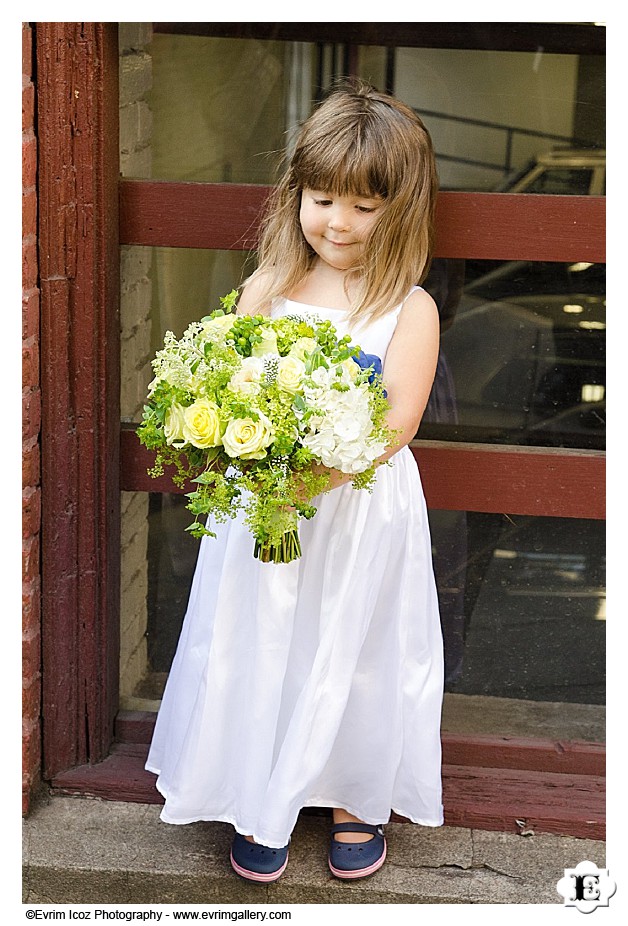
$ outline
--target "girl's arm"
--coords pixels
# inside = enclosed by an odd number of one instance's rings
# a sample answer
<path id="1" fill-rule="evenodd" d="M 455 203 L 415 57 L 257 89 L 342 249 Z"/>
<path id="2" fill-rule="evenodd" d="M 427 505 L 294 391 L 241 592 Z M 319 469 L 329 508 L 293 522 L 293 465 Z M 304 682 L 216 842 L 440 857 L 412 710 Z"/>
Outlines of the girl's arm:
<path id="1" fill-rule="evenodd" d="M 388 425 L 392 431 L 398 432 L 394 443 L 375 463 L 383 463 L 412 440 L 417 431 L 430 394 L 435 374 L 439 350 L 440 327 L 438 310 L 431 296 L 422 289 L 409 295 L 401 310 L 395 332 L 388 348 L 383 371 L 383 382 L 387 391 L 390 408 L 387 418 Z M 326 470 L 331 476 L 329 490 L 352 480 L 352 476 L 336 470 Z"/>
<path id="2" fill-rule="evenodd" d="M 432 297 L 423 290 L 419 290 L 409 296 L 401 310 L 395 332 L 388 348 L 383 373 L 383 381 L 388 394 L 390 409 L 387 420 L 390 429 L 399 431 L 395 444 L 378 461 L 383 462 L 413 439 L 419 427 L 433 385 L 439 353 L 440 327 L 438 310 Z"/>

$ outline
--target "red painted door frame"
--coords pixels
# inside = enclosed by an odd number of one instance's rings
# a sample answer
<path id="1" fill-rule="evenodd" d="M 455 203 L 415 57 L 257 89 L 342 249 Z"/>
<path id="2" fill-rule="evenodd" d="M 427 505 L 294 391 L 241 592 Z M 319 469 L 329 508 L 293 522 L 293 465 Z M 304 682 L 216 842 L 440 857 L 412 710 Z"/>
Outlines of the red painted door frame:
<path id="1" fill-rule="evenodd" d="M 110 747 L 118 701 L 119 619 L 119 401 L 118 66 L 117 24 L 113 23 L 36 23 L 39 246 L 41 305 L 42 469 L 42 679 L 43 777 L 49 779 L 62 769 L 103 759 Z"/>

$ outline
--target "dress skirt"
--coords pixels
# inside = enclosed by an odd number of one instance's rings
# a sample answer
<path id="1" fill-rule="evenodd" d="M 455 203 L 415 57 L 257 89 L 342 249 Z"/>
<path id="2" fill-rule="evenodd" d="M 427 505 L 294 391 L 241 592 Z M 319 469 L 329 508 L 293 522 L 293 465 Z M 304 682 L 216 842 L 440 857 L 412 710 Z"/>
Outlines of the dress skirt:
<path id="1" fill-rule="evenodd" d="M 317 516 L 300 524 L 302 558 L 287 564 L 263 563 L 253 558 L 253 539 L 240 518 L 217 526 L 217 538 L 203 538 L 181 635 L 166 686 L 146 767 L 157 775 L 157 787 L 165 799 L 161 820 L 178 825 L 201 820 L 225 821 L 266 847 L 286 846 L 302 807 L 341 807 L 370 824 L 386 823 L 392 810 L 420 825 L 442 825 L 440 721 L 443 691 L 442 640 L 426 509 L 418 468 L 407 446 L 378 469 L 372 493 L 346 484 L 314 500 Z"/>

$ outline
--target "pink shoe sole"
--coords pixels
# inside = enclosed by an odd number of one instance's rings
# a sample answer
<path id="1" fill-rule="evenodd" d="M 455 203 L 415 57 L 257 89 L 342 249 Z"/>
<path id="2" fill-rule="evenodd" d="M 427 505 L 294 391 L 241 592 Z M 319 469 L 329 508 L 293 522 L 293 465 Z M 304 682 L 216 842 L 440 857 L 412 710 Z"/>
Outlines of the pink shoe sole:
<path id="1" fill-rule="evenodd" d="M 336 869 L 329 861 L 329 868 L 332 874 L 337 878 L 346 880 L 357 879 L 370 876 L 380 869 L 385 862 L 387 851 L 386 843 L 384 843 L 384 847 L 382 855 L 373 863 L 369 866 L 364 868 L 353 870 L 348 870 Z"/>
<path id="2" fill-rule="evenodd" d="M 251 871 L 242 867 L 236 862 L 231 853 L 230 859 L 233 870 L 242 877 L 248 880 L 260 883 L 270 883 L 279 879 L 286 869 L 288 862 L 288 857 L 282 867 L 276 871 L 267 874 Z"/>

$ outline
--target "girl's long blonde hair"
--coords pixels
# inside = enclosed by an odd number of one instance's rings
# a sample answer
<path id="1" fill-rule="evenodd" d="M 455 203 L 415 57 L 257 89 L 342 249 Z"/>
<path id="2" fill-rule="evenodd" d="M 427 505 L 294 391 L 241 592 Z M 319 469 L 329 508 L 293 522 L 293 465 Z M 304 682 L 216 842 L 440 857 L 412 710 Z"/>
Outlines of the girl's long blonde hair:
<path id="1" fill-rule="evenodd" d="M 378 317 L 401 303 L 413 285 L 419 284 L 428 273 L 432 247 L 434 210 L 438 184 L 432 143 L 428 131 L 413 110 L 398 100 L 358 81 L 347 81 L 336 87 L 303 124 L 287 169 L 271 195 L 262 224 L 255 276 L 262 282 L 261 310 L 268 307 L 276 297 L 290 294 L 305 277 L 316 255 L 302 234 L 299 219 L 302 189 L 307 188 L 342 196 L 381 196 L 385 200 L 382 214 L 364 245 L 362 262 L 351 270 L 356 292 L 350 318 Z"/>

